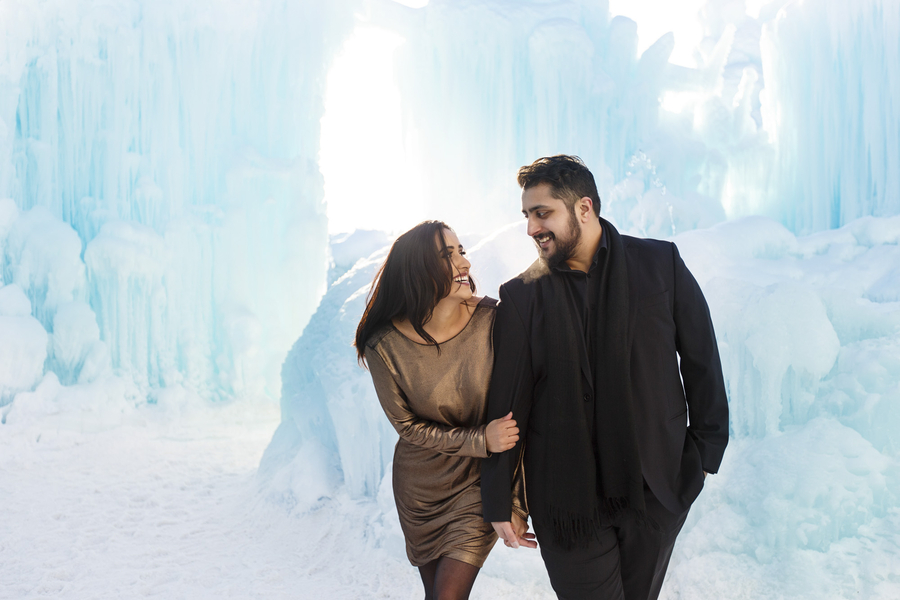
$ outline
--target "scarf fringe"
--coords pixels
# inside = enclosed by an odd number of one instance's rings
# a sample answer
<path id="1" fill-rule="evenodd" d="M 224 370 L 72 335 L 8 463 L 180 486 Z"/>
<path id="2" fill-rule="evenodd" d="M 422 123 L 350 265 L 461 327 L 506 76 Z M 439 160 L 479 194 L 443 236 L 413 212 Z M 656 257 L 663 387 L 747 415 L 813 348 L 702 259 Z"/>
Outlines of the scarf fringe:
<path id="1" fill-rule="evenodd" d="M 548 516 L 552 529 L 555 545 L 566 550 L 587 547 L 592 541 L 600 541 L 600 535 L 604 528 L 618 526 L 627 520 L 633 521 L 641 526 L 656 532 L 662 532 L 661 526 L 648 516 L 645 510 L 639 510 L 631 507 L 627 497 L 599 499 L 602 505 L 595 508 L 590 516 L 552 506 L 548 507 Z"/>

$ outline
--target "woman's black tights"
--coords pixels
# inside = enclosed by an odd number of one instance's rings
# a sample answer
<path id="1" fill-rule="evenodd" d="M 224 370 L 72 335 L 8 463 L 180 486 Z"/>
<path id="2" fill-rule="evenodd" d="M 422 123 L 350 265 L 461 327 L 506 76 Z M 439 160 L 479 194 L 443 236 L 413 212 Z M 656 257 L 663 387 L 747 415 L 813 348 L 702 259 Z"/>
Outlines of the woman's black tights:
<path id="1" fill-rule="evenodd" d="M 418 568 L 425 588 L 425 600 L 464 600 L 468 598 L 476 577 L 479 571 L 478 567 L 447 557 L 441 557 Z"/>

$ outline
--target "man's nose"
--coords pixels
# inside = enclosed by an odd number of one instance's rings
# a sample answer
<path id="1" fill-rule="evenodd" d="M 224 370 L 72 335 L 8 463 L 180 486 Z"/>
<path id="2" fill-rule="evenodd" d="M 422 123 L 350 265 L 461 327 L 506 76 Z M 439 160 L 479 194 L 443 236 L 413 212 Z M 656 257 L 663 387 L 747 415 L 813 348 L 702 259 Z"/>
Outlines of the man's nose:
<path id="1" fill-rule="evenodd" d="M 527 221 L 527 228 L 526 230 L 529 237 L 533 236 L 540 232 L 541 229 L 539 225 L 529 217 Z"/>

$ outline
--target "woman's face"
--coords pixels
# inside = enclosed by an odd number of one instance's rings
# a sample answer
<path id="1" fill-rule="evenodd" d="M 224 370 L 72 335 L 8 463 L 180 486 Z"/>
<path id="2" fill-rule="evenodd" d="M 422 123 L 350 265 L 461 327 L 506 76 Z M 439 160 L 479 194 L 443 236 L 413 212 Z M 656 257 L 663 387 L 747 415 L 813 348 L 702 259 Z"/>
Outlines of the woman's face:
<path id="1" fill-rule="evenodd" d="M 468 276 L 471 265 L 466 257 L 466 253 L 456 234 L 448 229 L 444 229 L 443 235 L 446 246 L 442 248 L 440 236 L 437 240 L 438 251 L 441 257 L 448 260 L 452 268 L 452 284 L 448 297 L 461 301 L 467 300 L 473 296 Z"/>

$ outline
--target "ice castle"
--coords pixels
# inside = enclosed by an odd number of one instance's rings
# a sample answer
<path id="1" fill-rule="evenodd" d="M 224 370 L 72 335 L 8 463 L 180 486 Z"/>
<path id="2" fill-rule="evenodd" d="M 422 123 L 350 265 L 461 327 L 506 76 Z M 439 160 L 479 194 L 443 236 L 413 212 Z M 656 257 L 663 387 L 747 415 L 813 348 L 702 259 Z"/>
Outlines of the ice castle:
<path id="1" fill-rule="evenodd" d="M 48 402 L 64 403 L 74 390 L 85 390 L 100 403 L 154 403 L 176 388 L 210 401 L 264 396 L 281 399 L 283 419 L 260 469 L 291 510 L 308 510 L 340 488 L 361 499 L 382 492 L 395 435 L 380 410 L 367 374 L 357 367 L 350 341 L 388 236 L 380 232 L 329 242 L 319 151 L 327 72 L 358 26 L 386 28 L 401 37 L 392 64 L 405 131 L 415 135 L 424 214 L 438 212 L 471 240 L 474 270 L 487 294 L 530 262 L 531 245 L 520 229 L 515 169 L 539 156 L 563 152 L 581 155 L 598 178 L 605 214 L 629 234 L 673 239 L 705 290 L 716 323 L 732 407 L 733 442 L 721 471 L 692 512 L 671 577 L 673 589 L 699 585 L 694 578 L 724 561 L 810 598 L 827 585 L 870 593 L 898 582 L 884 551 L 900 541 L 900 468 L 900 47 L 900 4 L 894 0 L 708 1 L 699 14 L 704 34 L 691 68 L 669 62 L 676 39 L 669 33 L 638 53 L 638 22 L 610 14 L 606 0 L 433 0 L 419 9 L 384 0 L 7 1 L 0 11 L 0 420 L 16 419 L 17 395 L 43 390 Z M 778 570 L 793 564 L 812 574 L 789 581 Z M 844 575 L 823 578 L 839 562 Z"/>

